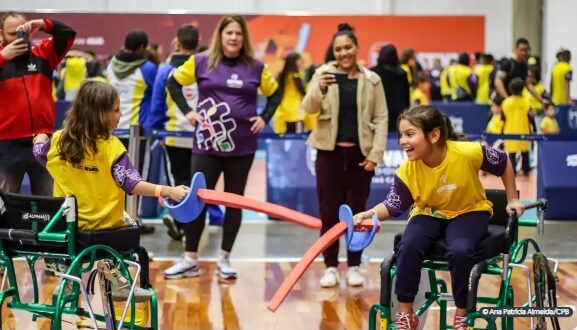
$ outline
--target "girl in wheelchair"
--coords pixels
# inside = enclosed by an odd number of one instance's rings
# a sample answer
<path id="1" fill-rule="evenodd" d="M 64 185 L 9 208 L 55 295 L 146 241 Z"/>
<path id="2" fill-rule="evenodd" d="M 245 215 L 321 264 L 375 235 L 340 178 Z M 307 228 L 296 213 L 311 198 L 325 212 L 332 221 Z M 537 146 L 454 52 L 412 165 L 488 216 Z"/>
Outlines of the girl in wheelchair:
<path id="1" fill-rule="evenodd" d="M 108 83 L 95 81 L 86 81 L 81 86 L 64 123 L 63 129 L 57 131 L 50 137 L 45 134 L 39 134 L 33 138 L 33 152 L 38 162 L 45 166 L 54 180 L 53 196 L 60 197 L 75 195 L 78 205 L 78 230 L 83 231 L 110 230 L 137 225 L 124 211 L 125 193 L 147 196 L 167 197 L 175 201 L 180 201 L 187 195 L 188 187 L 184 186 L 173 187 L 156 185 L 143 180 L 129 158 L 126 149 L 117 137 L 111 135 L 112 130 L 117 127 L 121 115 L 119 97 L 114 87 Z M 118 295 L 120 289 L 115 283 L 125 282 L 117 279 L 113 283 L 113 289 Z M 148 290 L 138 290 L 136 294 L 148 295 Z"/>
<path id="2" fill-rule="evenodd" d="M 474 142 L 465 142 L 462 134 L 455 133 L 448 117 L 434 107 L 426 105 L 408 109 L 400 115 L 397 122 L 400 144 L 407 153 L 407 159 L 396 171 L 393 183 L 385 201 L 368 210 L 354 216 L 355 223 L 377 216 L 381 221 L 402 215 L 410 207 L 409 220 L 399 245 L 395 293 L 399 302 L 399 311 L 396 316 L 396 329 L 417 329 L 419 319 L 413 310 L 413 302 L 418 290 L 422 265 L 426 252 L 434 242 L 444 237 L 448 253 L 449 266 L 456 309 L 453 329 L 466 330 L 467 318 L 466 304 L 468 275 L 476 260 L 476 246 L 486 233 L 492 213 L 492 203 L 487 199 L 479 178 L 479 170 L 501 177 L 507 196 L 507 211 L 515 209 L 519 217 L 525 209 L 517 198 L 513 168 L 505 152 Z"/>

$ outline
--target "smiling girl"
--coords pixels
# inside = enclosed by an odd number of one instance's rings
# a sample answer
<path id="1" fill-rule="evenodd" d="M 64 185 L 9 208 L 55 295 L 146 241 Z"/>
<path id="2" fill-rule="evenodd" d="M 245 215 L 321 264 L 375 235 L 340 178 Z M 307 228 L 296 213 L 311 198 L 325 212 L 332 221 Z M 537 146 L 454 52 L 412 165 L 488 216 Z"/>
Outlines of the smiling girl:
<path id="1" fill-rule="evenodd" d="M 302 108 L 309 113 L 318 113 L 317 124 L 306 143 L 318 151 L 315 164 L 317 191 L 322 223 L 321 235 L 339 222 L 338 209 L 341 204 L 349 204 L 354 213 L 365 209 L 375 167 L 382 162 L 387 139 L 388 115 L 383 86 L 380 77 L 372 71 L 368 70 L 357 63 L 359 48 L 357 38 L 349 24 L 340 24 L 332 40 L 332 49 L 336 60 L 319 67 L 309 84 L 310 87 L 302 103 Z M 326 269 L 320 281 L 321 287 L 333 287 L 339 283 L 340 277 L 337 270 L 338 262 L 339 242 L 337 241 L 323 252 Z M 353 286 L 362 285 L 364 281 L 359 271 L 362 252 L 347 252 L 348 267 L 347 284 Z"/>
<path id="2" fill-rule="evenodd" d="M 376 215 L 381 221 L 401 215 L 410 208 L 409 221 L 400 242 L 397 261 L 396 292 L 399 303 L 399 312 L 396 317 L 397 329 L 417 329 L 418 319 L 413 310 L 413 302 L 418 290 L 422 264 L 427 250 L 436 241 L 445 237 L 454 298 L 457 307 L 453 329 L 466 329 L 466 306 L 468 274 L 475 263 L 475 247 L 487 231 L 493 211 L 491 202 L 487 200 L 479 178 L 479 169 L 501 177 L 508 199 L 507 210 L 515 210 L 520 217 L 525 207 L 518 201 L 512 165 L 504 152 L 473 142 L 460 141 L 464 136 L 455 132 L 448 117 L 432 106 L 417 106 L 402 113 L 398 120 L 399 142 L 409 158 L 396 170 L 393 183 L 385 201 L 366 211 L 355 215 L 354 220 L 359 223 Z"/>

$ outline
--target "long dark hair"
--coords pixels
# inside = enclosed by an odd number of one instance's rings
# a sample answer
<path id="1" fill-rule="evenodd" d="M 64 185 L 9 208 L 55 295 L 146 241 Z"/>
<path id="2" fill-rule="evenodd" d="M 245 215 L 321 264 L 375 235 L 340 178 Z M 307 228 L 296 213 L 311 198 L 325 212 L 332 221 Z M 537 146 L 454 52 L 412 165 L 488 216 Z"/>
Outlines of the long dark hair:
<path id="1" fill-rule="evenodd" d="M 389 44 L 382 47 L 379 52 L 378 59 L 377 61 L 378 65 L 384 65 L 399 66 L 400 64 L 398 53 L 396 48 L 393 44 Z"/>
<path id="2" fill-rule="evenodd" d="M 401 120 L 407 120 L 413 125 L 422 129 L 426 136 L 436 128 L 440 129 L 440 135 L 439 142 L 441 146 L 445 145 L 447 140 L 460 141 L 467 139 L 464 134 L 455 132 L 449 117 L 436 108 L 430 105 L 422 105 L 407 109 L 400 114 L 397 120 L 397 129 Z"/>
<path id="3" fill-rule="evenodd" d="M 303 97 L 306 93 L 303 82 L 300 76 L 296 76 L 293 74 L 298 73 L 297 60 L 301 59 L 301 55 L 295 52 L 292 52 L 287 55 L 285 59 L 285 63 L 282 70 L 278 76 L 277 80 L 279 85 L 279 90 L 281 94 L 281 100 L 284 93 L 286 82 L 287 77 L 292 77 L 297 88 Z"/>
<path id="4" fill-rule="evenodd" d="M 58 157 L 73 164 L 78 164 L 86 157 L 98 153 L 97 140 L 101 138 L 105 140 L 109 138 L 111 133 L 108 123 L 109 114 L 113 109 L 115 103 L 118 98 L 118 94 L 115 88 L 110 84 L 103 82 L 88 80 L 82 84 L 74 101 L 65 119 L 62 133 L 58 142 Z"/>

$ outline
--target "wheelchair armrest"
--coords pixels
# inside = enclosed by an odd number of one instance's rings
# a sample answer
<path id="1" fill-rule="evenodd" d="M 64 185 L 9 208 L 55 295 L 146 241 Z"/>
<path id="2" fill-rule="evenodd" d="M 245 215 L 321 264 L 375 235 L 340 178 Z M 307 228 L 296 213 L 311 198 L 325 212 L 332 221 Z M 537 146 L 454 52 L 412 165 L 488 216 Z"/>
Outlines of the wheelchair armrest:
<path id="1" fill-rule="evenodd" d="M 14 229 L 0 228 L 0 238 L 9 240 L 14 241 L 23 241 L 27 242 L 36 243 L 37 241 L 37 237 L 36 232 L 32 230 L 20 229 Z"/>
<path id="2" fill-rule="evenodd" d="M 391 307 L 391 293 L 392 283 L 391 270 L 396 261 L 396 257 L 394 254 L 386 258 L 385 258 L 381 264 L 381 268 L 380 272 L 381 278 L 380 306 Z"/>

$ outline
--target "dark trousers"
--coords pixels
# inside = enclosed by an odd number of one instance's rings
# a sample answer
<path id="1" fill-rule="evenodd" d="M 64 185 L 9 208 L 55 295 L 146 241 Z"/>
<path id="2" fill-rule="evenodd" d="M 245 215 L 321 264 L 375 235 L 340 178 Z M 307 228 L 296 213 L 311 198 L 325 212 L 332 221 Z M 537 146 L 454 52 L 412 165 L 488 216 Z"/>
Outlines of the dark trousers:
<path id="1" fill-rule="evenodd" d="M 243 156 L 227 157 L 200 155 L 192 155 L 192 173 L 201 172 L 205 175 L 207 188 L 213 190 L 221 173 L 224 173 L 224 191 L 240 195 L 244 194 L 246 184 L 249 172 L 253 162 L 254 154 Z M 240 227 L 242 215 L 242 210 L 234 208 L 226 207 L 225 216 L 223 224 L 223 237 L 221 245 L 222 250 L 229 252 L 231 251 Z M 206 206 L 197 219 L 185 225 L 186 245 L 185 249 L 189 252 L 197 252 L 201 236 L 205 226 Z"/>
<path id="2" fill-rule="evenodd" d="M 46 168 L 36 161 L 33 155 L 32 138 L 27 139 L 7 140 L 0 141 L 0 189 L 8 192 L 19 193 L 24 176 L 27 172 L 30 182 L 32 195 L 40 195 L 51 196 L 53 191 L 53 181 Z"/>
<path id="3" fill-rule="evenodd" d="M 422 264 L 425 258 L 425 254 L 434 242 L 444 237 L 447 250 L 447 256 L 451 278 L 452 288 L 455 305 L 459 308 L 466 308 L 469 272 L 477 261 L 476 246 L 486 234 L 489 222 L 489 212 L 469 212 L 450 220 L 421 215 L 415 216 L 408 223 L 398 247 L 396 283 L 395 292 L 400 303 L 413 303 L 419 287 Z"/>
<path id="4" fill-rule="evenodd" d="M 521 152 L 521 165 L 523 173 L 523 174 L 528 175 L 531 169 L 530 167 L 529 160 L 529 153 L 528 151 L 526 152 Z M 515 173 L 517 170 L 517 153 L 508 153 L 511 162 Z"/>
<path id="5" fill-rule="evenodd" d="M 367 172 L 358 164 L 365 159 L 358 146 L 345 148 L 337 146 L 334 151 L 326 151 L 318 150 L 315 166 L 318 199 L 322 223 L 321 236 L 339 222 L 338 214 L 339 208 L 343 203 L 350 206 L 354 214 L 365 210 L 370 190 L 370 183 L 375 171 Z M 338 267 L 339 241 L 337 240 L 323 252 L 324 260 L 326 267 Z M 362 251 L 356 252 L 347 251 L 348 267 L 360 266 Z"/>
<path id="6" fill-rule="evenodd" d="M 190 186 L 192 175 L 191 167 L 192 155 L 192 150 L 189 148 L 185 148 L 169 146 L 165 146 L 168 158 L 169 174 L 168 172 L 170 185 L 174 186 L 183 185 Z M 185 226 L 178 221 L 174 221 L 175 225 L 180 229 Z"/>

